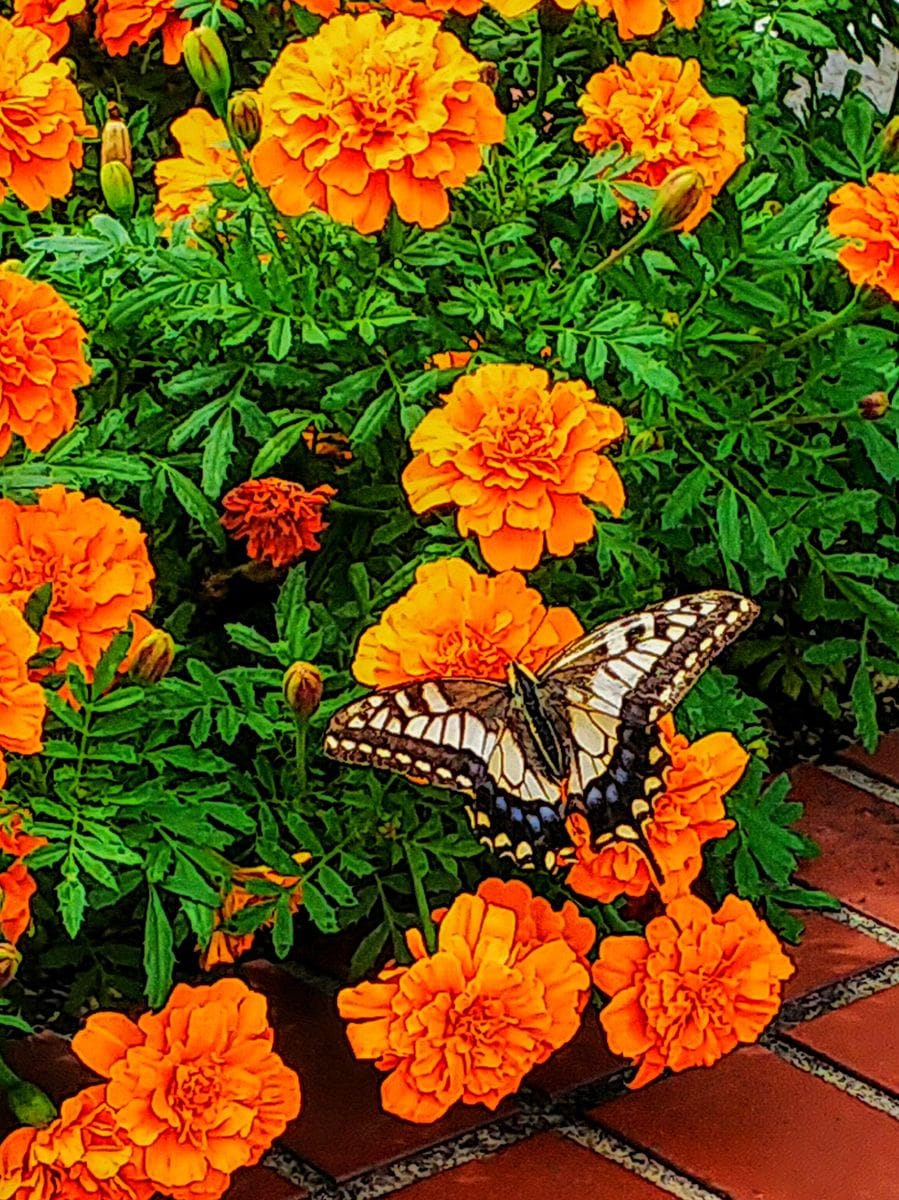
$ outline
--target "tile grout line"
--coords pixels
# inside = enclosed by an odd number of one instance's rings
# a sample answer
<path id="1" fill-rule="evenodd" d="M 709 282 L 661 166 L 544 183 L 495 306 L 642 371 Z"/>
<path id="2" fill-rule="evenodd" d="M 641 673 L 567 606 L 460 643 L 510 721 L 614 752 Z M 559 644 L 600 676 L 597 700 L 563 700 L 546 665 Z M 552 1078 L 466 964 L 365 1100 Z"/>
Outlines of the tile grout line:
<path id="1" fill-rule="evenodd" d="M 795 1043 L 788 1035 L 782 1036 L 769 1032 L 762 1036 L 760 1044 L 794 1067 L 821 1079 L 862 1103 L 899 1121 L 899 1098 L 870 1083 L 858 1076 Z"/>
<path id="2" fill-rule="evenodd" d="M 899 787 L 889 783 L 875 776 L 870 775 L 862 770 L 842 764 L 833 764 L 825 766 L 820 766 L 820 770 L 862 791 L 893 805 L 899 805 Z"/>
<path id="3" fill-rule="evenodd" d="M 899 957 L 880 964 L 876 964 L 846 978 L 821 987 L 784 1003 L 776 1019 L 769 1028 L 785 1031 L 830 1012 L 838 1010 L 860 1000 L 899 985 Z"/>
<path id="4" fill-rule="evenodd" d="M 838 910 L 820 910 L 821 914 L 826 918 L 868 935 L 899 953 L 899 930 L 890 927 L 855 909 L 843 902 L 842 907 Z"/>

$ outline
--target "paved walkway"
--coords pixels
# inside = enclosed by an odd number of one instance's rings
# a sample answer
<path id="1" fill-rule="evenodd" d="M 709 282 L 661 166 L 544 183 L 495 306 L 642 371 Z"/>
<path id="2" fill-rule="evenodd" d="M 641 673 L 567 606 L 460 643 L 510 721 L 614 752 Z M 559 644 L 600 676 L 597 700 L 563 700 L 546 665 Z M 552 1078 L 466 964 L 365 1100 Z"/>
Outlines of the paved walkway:
<path id="1" fill-rule="evenodd" d="M 807 807 L 803 829 L 821 843 L 823 854 L 803 871 L 803 882 L 839 894 L 843 908 L 830 916 L 810 915 L 804 945 L 790 953 L 797 965 L 779 1018 L 758 1046 L 743 1048 L 711 1068 L 665 1078 L 634 1094 L 623 1087 L 628 1070 L 604 1048 L 596 1020 L 590 1018 L 576 1041 L 529 1077 L 527 1090 L 492 1114 L 480 1108 L 459 1109 L 432 1126 L 411 1126 L 380 1112 L 376 1070 L 352 1059 L 332 1004 L 340 980 L 293 974 L 261 962 L 246 967 L 247 981 L 269 993 L 281 1053 L 301 1074 L 304 1110 L 264 1165 L 238 1174 L 225 1200 L 363 1200 L 386 1195 L 419 1200 L 715 1200 L 899 1200 L 899 732 L 887 738 L 874 758 L 852 749 L 828 770 L 804 764 L 794 772 L 796 791 Z M 88 1082 L 62 1039 L 46 1034 L 18 1045 L 12 1064 L 59 1096 Z"/>

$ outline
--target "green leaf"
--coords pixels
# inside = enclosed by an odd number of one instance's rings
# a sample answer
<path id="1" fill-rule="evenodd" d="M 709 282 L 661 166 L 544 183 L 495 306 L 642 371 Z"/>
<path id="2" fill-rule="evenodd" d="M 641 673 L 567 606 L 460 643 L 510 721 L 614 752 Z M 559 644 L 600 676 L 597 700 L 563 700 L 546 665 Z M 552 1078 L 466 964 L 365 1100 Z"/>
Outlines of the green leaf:
<path id="1" fill-rule="evenodd" d="M 862 740 L 865 749 L 871 754 L 876 750 L 879 739 L 879 730 L 877 718 L 877 705 L 868 665 L 864 655 L 862 655 L 850 689 L 850 698 L 856 723 L 855 728 L 857 734 Z"/>
<path id="2" fill-rule="evenodd" d="M 326 864 L 322 864 L 318 869 L 317 878 L 325 892 L 341 906 L 351 906 L 355 901 L 355 895 L 354 891 L 335 870 Z"/>
<path id="3" fill-rule="evenodd" d="M 219 522 L 219 516 L 202 492 L 192 480 L 161 459 L 160 465 L 176 498 L 190 517 L 196 521 L 210 538 L 219 550 L 224 551 L 226 544 L 224 532 Z"/>
<path id="4" fill-rule="evenodd" d="M 151 1008 L 158 1009 L 164 1004 L 171 990 L 175 960 L 173 930 L 156 886 L 149 884 L 144 937 L 144 965 L 146 976 L 146 997 Z"/>
<path id="5" fill-rule="evenodd" d="M 56 890 L 61 918 L 66 931 L 72 939 L 76 937 L 82 925 L 86 902 L 86 894 L 84 886 L 78 876 L 63 878 L 57 886 Z"/>
<path id="6" fill-rule="evenodd" d="M 278 315 L 273 321 L 269 329 L 267 340 L 268 351 L 273 359 L 279 362 L 285 359 L 291 348 L 293 337 L 290 318 L 285 315 Z"/>
<path id="7" fill-rule="evenodd" d="M 52 601 L 53 587 L 51 581 L 43 584 L 33 591 L 24 607 L 23 614 L 25 621 L 35 632 L 40 633 L 46 614 Z"/>
<path id="8" fill-rule="evenodd" d="M 661 515 L 661 526 L 663 530 L 671 529 L 680 524 L 681 520 L 698 506 L 712 482 L 712 477 L 704 466 L 697 466 L 680 482 L 663 507 Z"/>
<path id="9" fill-rule="evenodd" d="M 303 887 L 303 901 L 304 907 L 313 923 L 324 933 L 336 933 L 339 929 L 333 905 L 327 899 L 323 893 L 313 884 L 306 881 Z"/>
<path id="10" fill-rule="evenodd" d="M 372 973 L 375 966 L 391 934 L 389 926 L 385 920 L 368 933 L 358 945 L 352 957 L 349 970 L 350 980 L 354 982 Z"/>

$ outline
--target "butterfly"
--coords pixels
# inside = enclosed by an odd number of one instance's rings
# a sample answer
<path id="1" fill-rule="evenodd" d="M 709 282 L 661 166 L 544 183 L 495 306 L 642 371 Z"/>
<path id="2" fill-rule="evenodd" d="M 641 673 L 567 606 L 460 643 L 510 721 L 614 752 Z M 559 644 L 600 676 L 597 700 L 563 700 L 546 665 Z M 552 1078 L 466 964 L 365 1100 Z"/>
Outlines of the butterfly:
<path id="1" fill-rule="evenodd" d="M 716 655 L 754 620 L 759 610 L 751 600 L 728 591 L 707 591 L 670 600 L 604 624 L 564 647 L 535 673 L 516 662 L 509 663 L 506 681 L 447 677 L 413 682 L 377 691 L 335 713 L 323 741 L 326 754 L 344 762 L 369 765 L 466 794 L 468 818 L 481 842 L 525 868 L 540 864 L 551 871 L 564 860 L 571 843 L 565 822 L 575 812 L 585 816 L 595 849 L 618 838 L 635 843 L 652 859 L 644 828 L 652 813 L 653 798 L 663 791 L 663 771 L 669 760 L 660 739 L 658 720 L 675 708 Z"/>

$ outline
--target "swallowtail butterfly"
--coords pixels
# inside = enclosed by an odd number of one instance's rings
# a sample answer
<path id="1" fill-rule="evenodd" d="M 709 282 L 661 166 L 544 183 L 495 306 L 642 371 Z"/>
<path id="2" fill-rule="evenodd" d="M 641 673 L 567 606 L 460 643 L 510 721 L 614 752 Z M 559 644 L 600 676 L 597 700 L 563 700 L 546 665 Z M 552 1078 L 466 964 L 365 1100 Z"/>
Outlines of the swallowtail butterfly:
<path id="1" fill-rule="evenodd" d="M 585 815 L 595 847 L 616 839 L 630 840 L 649 852 L 643 828 L 652 813 L 652 798 L 662 790 L 662 773 L 667 761 L 656 723 L 679 703 L 714 657 L 753 621 L 759 609 L 752 601 L 728 591 L 708 591 L 671 600 L 605 624 L 559 651 L 535 674 L 513 661 L 505 683 L 477 679 L 449 678 L 409 683 L 376 692 L 343 708 L 333 717 L 325 737 L 325 753 L 344 762 L 364 763 L 466 794 L 471 824 L 482 842 L 526 868 L 538 863 L 551 870 L 571 843 L 564 822 L 573 812 Z"/>

